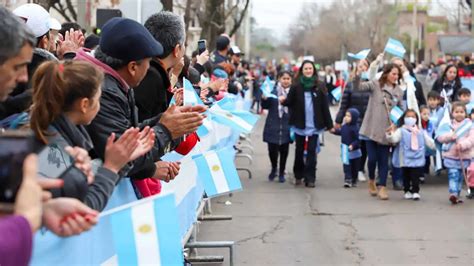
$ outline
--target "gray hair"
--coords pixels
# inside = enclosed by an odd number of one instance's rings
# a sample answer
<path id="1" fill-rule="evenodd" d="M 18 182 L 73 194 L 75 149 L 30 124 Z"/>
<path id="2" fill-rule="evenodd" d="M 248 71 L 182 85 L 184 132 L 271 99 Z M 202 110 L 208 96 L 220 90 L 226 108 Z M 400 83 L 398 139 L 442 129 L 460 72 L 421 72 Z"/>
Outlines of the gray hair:
<path id="1" fill-rule="evenodd" d="M 158 42 L 160 42 L 163 47 L 163 54 L 158 57 L 162 59 L 167 57 L 173 50 L 177 44 L 184 44 L 185 40 L 185 31 L 184 22 L 182 18 L 178 15 L 168 11 L 162 11 L 153 15 L 147 19 L 144 25 L 147 29 Z"/>
<path id="2" fill-rule="evenodd" d="M 34 35 L 19 18 L 12 13 L 4 7 L 0 6 L 0 65 L 3 65 L 6 61 L 15 56 L 19 53 L 22 47 L 27 43 L 34 47 L 36 43 L 36 39 Z"/>

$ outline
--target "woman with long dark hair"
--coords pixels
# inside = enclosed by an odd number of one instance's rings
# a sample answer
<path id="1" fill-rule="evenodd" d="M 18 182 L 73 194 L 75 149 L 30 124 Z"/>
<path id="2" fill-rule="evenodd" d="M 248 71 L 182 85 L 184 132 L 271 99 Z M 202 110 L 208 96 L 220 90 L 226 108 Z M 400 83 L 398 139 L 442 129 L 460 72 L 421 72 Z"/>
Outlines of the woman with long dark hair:
<path id="1" fill-rule="evenodd" d="M 295 160 L 293 169 L 295 177 L 295 185 L 301 185 L 304 178 L 306 187 L 315 187 L 317 155 L 316 152 L 318 137 L 323 131 L 332 129 L 333 125 L 332 119 L 330 114 L 326 88 L 323 83 L 319 81 L 314 63 L 308 60 L 304 60 L 300 68 L 296 79 L 289 92 L 287 97 L 280 96 L 281 103 L 289 107 L 290 117 L 289 124 L 294 127 L 296 145 Z M 307 151 L 306 160 L 304 160 L 304 151 L 305 141 L 307 141 Z"/>
<path id="2" fill-rule="evenodd" d="M 366 142 L 368 155 L 369 185 L 369 193 L 373 196 L 377 196 L 383 200 L 388 200 L 388 195 L 386 189 L 386 183 L 388 171 L 388 167 L 390 144 L 386 137 L 386 130 L 392 125 L 389 114 L 392 109 L 397 106 L 402 109 L 402 101 L 403 93 L 399 87 L 399 81 L 401 77 L 401 71 L 398 66 L 390 63 L 384 66 L 382 75 L 379 80 L 373 80 L 365 82 L 360 82 L 360 76 L 356 76 L 354 80 L 354 89 L 357 90 L 370 92 L 369 102 L 367 108 L 360 130 L 360 135 L 369 138 Z M 375 170 L 377 166 L 379 176 L 378 189 L 375 183 Z M 379 55 L 380 60 L 378 59 L 371 64 L 371 68 L 376 68 L 381 59 Z"/>
<path id="3" fill-rule="evenodd" d="M 448 65 L 439 79 L 437 79 L 433 85 L 432 89 L 440 93 L 445 90 L 447 96 L 450 100 L 452 102 L 457 100 L 457 94 L 458 90 L 462 88 L 462 83 L 461 83 L 457 67 L 454 65 Z"/>

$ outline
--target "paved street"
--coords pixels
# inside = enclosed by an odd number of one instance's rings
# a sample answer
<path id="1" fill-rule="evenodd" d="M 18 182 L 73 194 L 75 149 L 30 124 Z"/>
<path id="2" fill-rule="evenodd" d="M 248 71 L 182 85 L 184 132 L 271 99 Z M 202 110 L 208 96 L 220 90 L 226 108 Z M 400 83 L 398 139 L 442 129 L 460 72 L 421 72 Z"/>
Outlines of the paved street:
<path id="1" fill-rule="evenodd" d="M 448 197 L 446 176 L 429 178 L 421 189 L 422 200 L 418 202 L 402 200 L 402 192 L 390 190 L 390 201 L 381 201 L 368 195 L 366 183 L 359 183 L 359 188 L 343 189 L 342 167 L 339 157 L 339 139 L 326 133 L 326 144 L 319 156 L 316 189 L 310 189 L 302 187 L 295 188 L 291 181 L 284 184 L 268 181 L 267 177 L 270 167 L 266 146 L 262 141 L 262 131 L 265 117 L 262 117 L 252 136 L 255 152 L 252 165 L 253 179 L 249 180 L 244 172 L 241 176 L 244 190 L 235 194 L 231 197 L 225 196 L 213 200 L 213 214 L 230 214 L 234 218 L 230 221 L 205 221 L 200 228 L 199 240 L 236 240 L 236 265 L 368 265 L 399 264 L 410 265 L 419 264 L 442 265 L 474 265 L 474 201 L 468 201 L 461 205 L 451 207 Z M 199 250 L 200 255 L 209 254 L 226 256 L 224 265 L 228 265 L 227 249 Z M 293 163 L 294 146 L 290 146 L 291 151 L 287 166 L 290 177 Z M 224 205 L 225 200 L 230 200 L 233 205 Z M 242 161 L 239 165 L 246 165 L 246 161 Z"/>

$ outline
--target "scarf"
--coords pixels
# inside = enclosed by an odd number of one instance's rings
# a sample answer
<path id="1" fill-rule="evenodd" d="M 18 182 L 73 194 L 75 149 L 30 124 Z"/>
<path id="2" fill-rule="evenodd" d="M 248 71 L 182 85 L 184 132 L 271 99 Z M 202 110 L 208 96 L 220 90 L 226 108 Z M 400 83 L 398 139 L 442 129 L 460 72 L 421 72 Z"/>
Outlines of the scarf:
<path id="1" fill-rule="evenodd" d="M 417 135 L 418 135 L 419 131 L 418 127 L 415 125 L 411 127 L 404 125 L 403 127 L 410 132 L 411 132 L 411 145 L 410 145 L 412 150 L 418 150 L 419 146 Z"/>
<path id="2" fill-rule="evenodd" d="M 83 126 L 79 125 L 78 126 L 74 125 L 70 122 L 68 118 L 62 115 L 51 124 L 66 141 L 72 146 L 77 146 L 83 148 L 89 152 L 93 147 L 93 145 L 89 135 Z"/>
<path id="3" fill-rule="evenodd" d="M 278 83 L 277 86 L 277 93 L 278 97 L 283 96 L 286 98 L 288 94 L 289 90 L 289 88 L 286 89 L 282 87 L 280 83 Z M 287 114 L 288 112 L 288 107 L 284 106 L 278 100 L 278 104 L 279 118 L 282 118 L 283 114 Z"/>
<path id="4" fill-rule="evenodd" d="M 301 76 L 300 81 L 304 89 L 304 91 L 311 91 L 315 84 L 316 77 L 314 76 L 311 77 Z"/>
<path id="5" fill-rule="evenodd" d="M 429 121 L 424 121 L 426 120 L 421 119 L 421 124 L 423 129 L 427 129 L 428 127 L 428 125 Z"/>

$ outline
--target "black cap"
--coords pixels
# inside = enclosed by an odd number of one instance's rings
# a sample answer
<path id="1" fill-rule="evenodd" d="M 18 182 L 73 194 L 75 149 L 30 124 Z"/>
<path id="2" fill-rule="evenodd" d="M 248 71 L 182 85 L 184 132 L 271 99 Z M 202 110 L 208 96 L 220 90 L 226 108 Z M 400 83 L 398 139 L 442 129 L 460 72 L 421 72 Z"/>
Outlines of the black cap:
<path id="1" fill-rule="evenodd" d="M 99 43 L 101 49 L 105 54 L 115 58 L 127 61 L 134 61 L 161 55 L 163 52 L 163 48 L 161 44 L 153 38 L 153 37 L 145 27 L 137 22 L 131 19 L 115 17 L 108 21 L 103 27 L 101 31 L 100 44 Z"/>
<path id="2" fill-rule="evenodd" d="M 221 35 L 216 40 L 216 49 L 220 51 L 221 51 L 228 47 L 230 43 L 230 39 L 228 37 Z"/>

